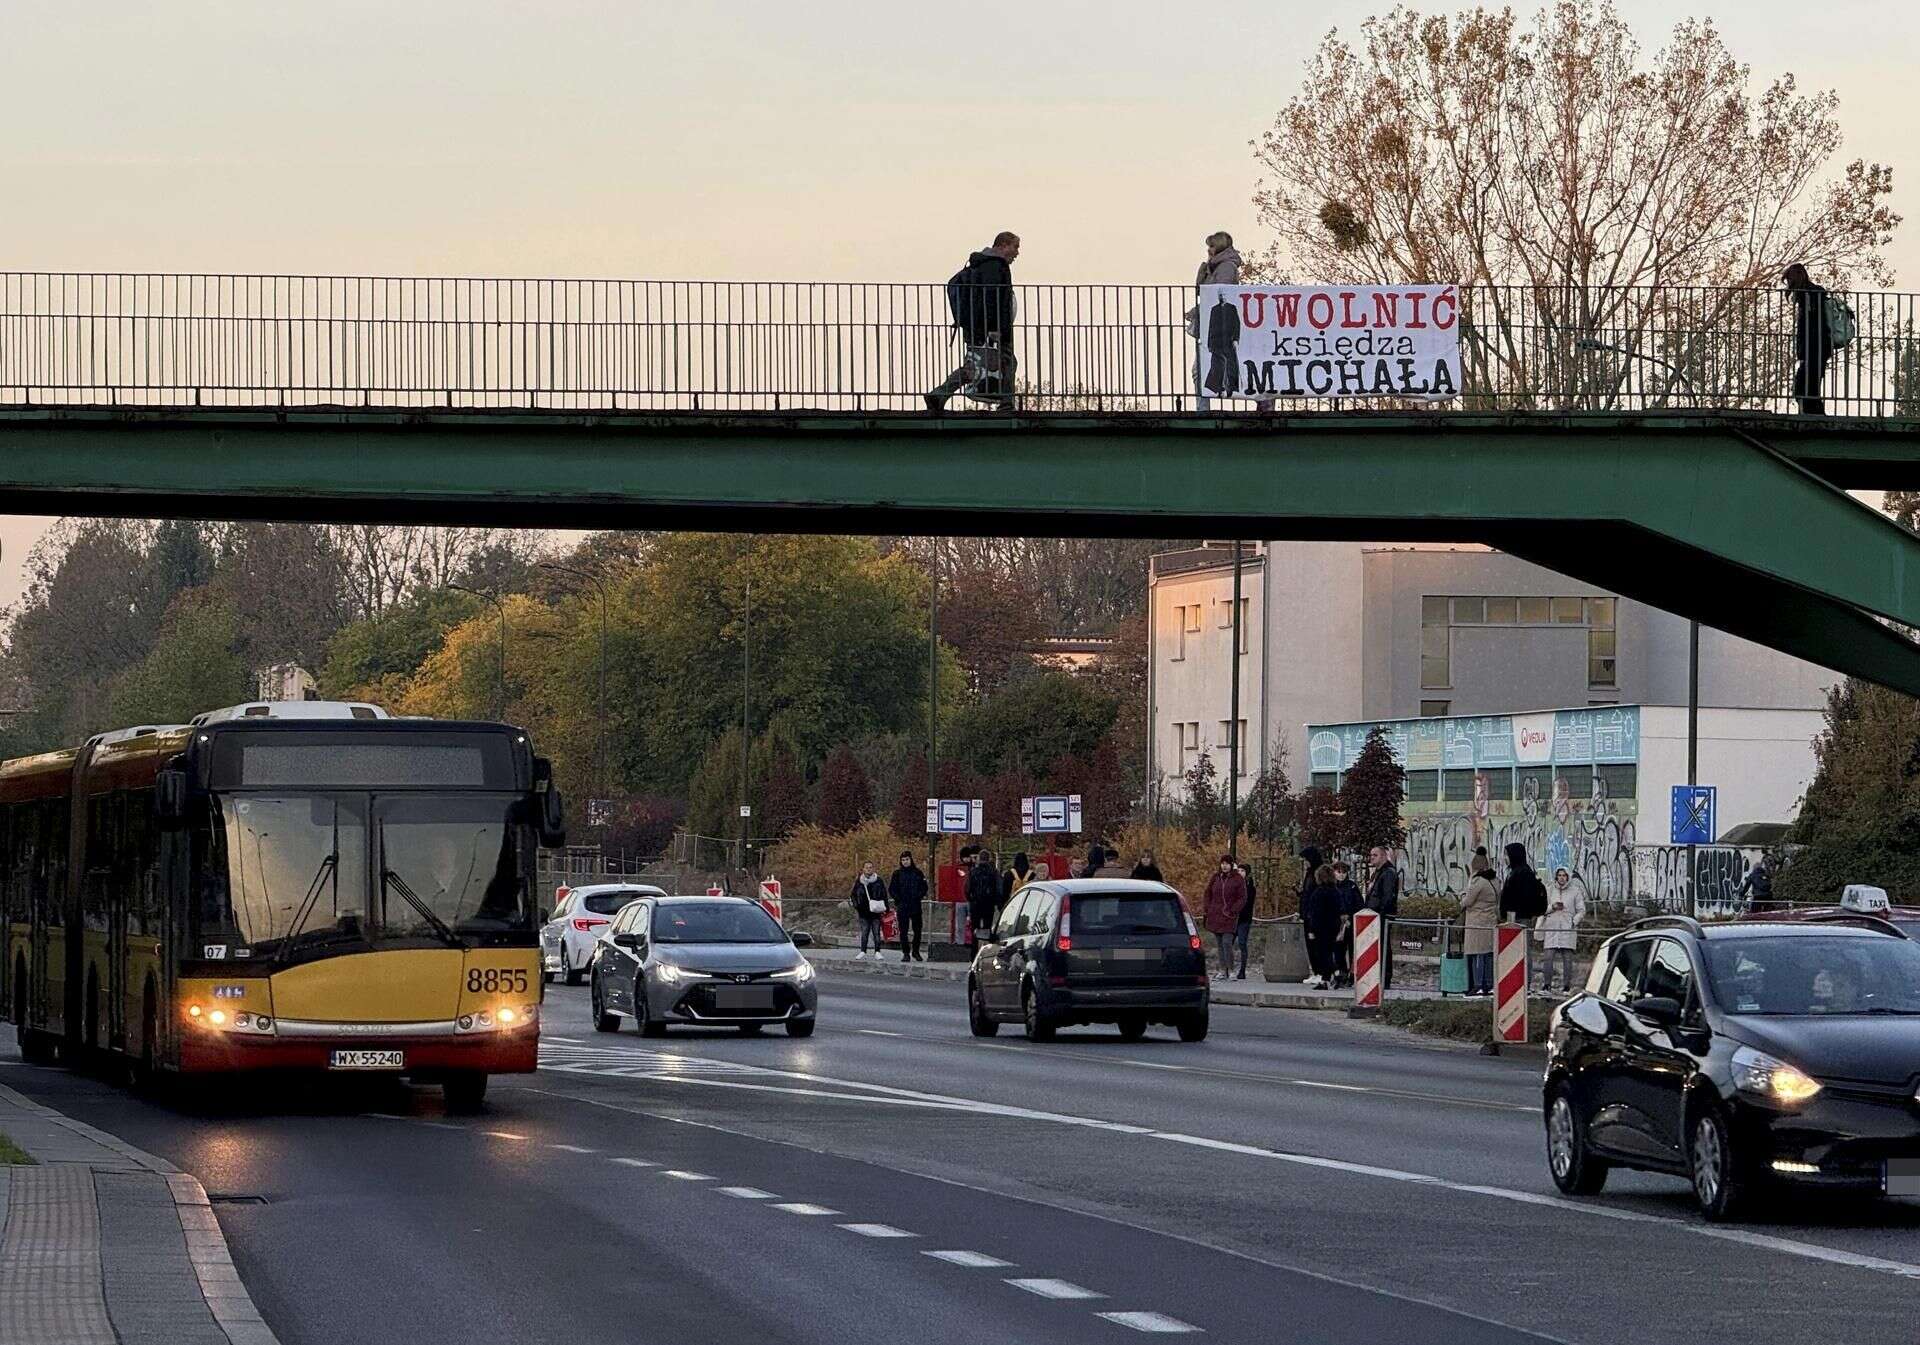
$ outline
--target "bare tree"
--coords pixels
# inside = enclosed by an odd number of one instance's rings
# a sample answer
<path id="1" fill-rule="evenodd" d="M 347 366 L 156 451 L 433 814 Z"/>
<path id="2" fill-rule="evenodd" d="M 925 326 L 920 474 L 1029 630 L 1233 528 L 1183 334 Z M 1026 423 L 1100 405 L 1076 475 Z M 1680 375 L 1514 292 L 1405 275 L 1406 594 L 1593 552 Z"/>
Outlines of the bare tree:
<path id="1" fill-rule="evenodd" d="M 1834 93 L 1802 94 L 1789 74 L 1752 96 L 1749 68 L 1733 59 L 1711 22 L 1686 20 L 1648 61 L 1608 0 L 1559 0 L 1523 30 L 1510 11 L 1469 10 L 1450 19 L 1401 8 L 1365 22 L 1357 45 L 1330 32 L 1309 64 L 1302 89 L 1253 147 L 1266 175 L 1254 202 L 1276 239 L 1259 263 L 1264 275 L 1340 283 L 1458 282 L 1472 287 L 1462 318 L 1470 383 L 1520 397 L 1538 388 L 1576 392 L 1589 403 L 1614 404 L 1650 375 L 1698 396 L 1777 387 L 1791 320 L 1774 291 L 1784 265 L 1801 261 L 1830 284 L 1891 282 L 1883 251 L 1900 219 L 1888 206 L 1890 170 L 1858 160 L 1828 171 L 1841 143 Z M 1604 345 L 1633 360 L 1595 358 Z"/>
<path id="2" fill-rule="evenodd" d="M 421 588 L 439 588 L 459 577 L 478 552 L 498 547 L 531 561 L 546 553 L 546 534 L 533 530 L 474 528 L 441 528 L 412 525 L 335 525 L 328 530 L 334 546 L 344 560 L 344 576 L 353 611 L 370 620 Z"/>

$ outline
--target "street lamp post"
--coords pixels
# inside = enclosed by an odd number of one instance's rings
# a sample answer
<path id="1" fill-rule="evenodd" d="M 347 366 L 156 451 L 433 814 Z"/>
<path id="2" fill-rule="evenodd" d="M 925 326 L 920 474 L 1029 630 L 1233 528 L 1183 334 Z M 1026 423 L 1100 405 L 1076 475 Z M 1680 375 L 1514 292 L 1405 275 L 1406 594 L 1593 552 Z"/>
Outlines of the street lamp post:
<path id="1" fill-rule="evenodd" d="M 749 536 L 747 544 L 747 566 L 744 571 L 742 721 L 742 751 L 740 787 L 739 850 L 737 866 L 745 879 L 751 817 L 749 780 L 750 766 L 751 608 L 751 565 L 753 538 Z"/>
<path id="2" fill-rule="evenodd" d="M 1238 821 L 1238 782 L 1242 747 L 1239 729 L 1241 681 L 1240 669 L 1242 576 L 1243 572 L 1243 542 L 1237 539 L 1233 544 L 1233 587 L 1230 632 L 1231 695 L 1229 729 L 1229 828 L 1228 851 L 1237 859 Z"/>
<path id="3" fill-rule="evenodd" d="M 499 721 L 505 719 L 507 620 L 504 604 L 498 595 L 491 592 L 455 583 L 448 583 L 447 588 L 480 598 L 492 604 L 499 614 L 500 634 L 498 650 L 496 704 L 494 718 Z"/>
<path id="4" fill-rule="evenodd" d="M 607 680 L 608 676 L 608 590 L 603 578 L 589 571 L 559 562 L 539 562 L 541 568 L 570 575 L 592 584 L 599 594 L 600 610 L 596 767 L 596 774 L 601 797 L 608 798 L 610 790 L 608 752 Z"/>

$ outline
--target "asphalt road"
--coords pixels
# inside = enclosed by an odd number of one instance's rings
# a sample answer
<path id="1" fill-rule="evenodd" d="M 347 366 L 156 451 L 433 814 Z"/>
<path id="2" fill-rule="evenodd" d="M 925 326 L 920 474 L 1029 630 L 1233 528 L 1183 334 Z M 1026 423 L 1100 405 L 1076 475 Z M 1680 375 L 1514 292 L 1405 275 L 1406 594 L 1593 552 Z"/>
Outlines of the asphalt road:
<path id="1" fill-rule="evenodd" d="M 1682 1182 L 1620 1175 L 1597 1200 L 1560 1199 L 1545 1170 L 1535 1065 L 1420 1042 L 1325 1013 L 1216 1008 L 1208 1042 L 1185 1046 L 1164 1029 L 1130 1045 L 1103 1028 L 1070 1032 L 1048 1045 L 970 1039 L 956 985 L 827 975 L 822 981 L 822 1028 L 812 1040 L 686 1032 L 659 1041 L 592 1030 L 582 989 L 550 989 L 540 1073 L 496 1082 L 485 1116 L 448 1119 L 433 1089 L 284 1087 L 189 1108 L 144 1102 L 101 1082 L 0 1057 L 0 1081 L 174 1160 L 216 1196 L 236 1261 L 262 1311 L 286 1343 L 511 1340 L 1084 1342 L 1192 1328 L 1231 1342 L 1745 1342 L 1773 1337 L 1911 1343 L 1920 1306 L 1920 1203 L 1796 1203 L 1793 1224 L 1711 1228 L 1697 1221 Z"/>

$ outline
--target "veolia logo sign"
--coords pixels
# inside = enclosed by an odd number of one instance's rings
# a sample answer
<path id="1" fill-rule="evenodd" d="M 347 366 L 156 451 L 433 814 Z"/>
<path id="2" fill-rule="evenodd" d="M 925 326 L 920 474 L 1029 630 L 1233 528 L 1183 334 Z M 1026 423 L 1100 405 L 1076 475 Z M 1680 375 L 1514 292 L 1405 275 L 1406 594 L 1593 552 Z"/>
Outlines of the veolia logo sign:
<path id="1" fill-rule="evenodd" d="M 1551 760 L 1554 740 L 1554 718 L 1551 713 L 1514 716 L 1512 721 L 1515 760 L 1520 763 L 1546 763 Z"/>

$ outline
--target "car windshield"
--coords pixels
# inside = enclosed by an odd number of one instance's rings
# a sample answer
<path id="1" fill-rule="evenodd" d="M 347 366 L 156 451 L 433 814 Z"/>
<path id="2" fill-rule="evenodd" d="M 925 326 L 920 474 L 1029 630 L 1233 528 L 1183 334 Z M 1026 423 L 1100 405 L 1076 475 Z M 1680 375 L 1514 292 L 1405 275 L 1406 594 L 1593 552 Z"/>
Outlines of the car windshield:
<path id="1" fill-rule="evenodd" d="M 777 943 L 786 941 L 786 933 L 755 903 L 737 900 L 662 905 L 656 907 L 653 916 L 652 939 L 657 943 L 674 944 L 717 943 Z"/>
<path id="2" fill-rule="evenodd" d="M 587 912 L 598 915 L 610 916 L 615 915 L 628 904 L 646 894 L 632 890 L 623 890 L 615 892 L 594 893 L 585 895 L 582 900 L 582 905 Z"/>
<path id="3" fill-rule="evenodd" d="M 1705 941 L 1707 972 L 1718 1003 L 1729 1013 L 1797 1016 L 1887 1013 L 1920 1015 L 1920 945 L 1909 939 L 1834 933 L 1829 935 L 1759 936 L 1748 938 L 1716 938 Z"/>

